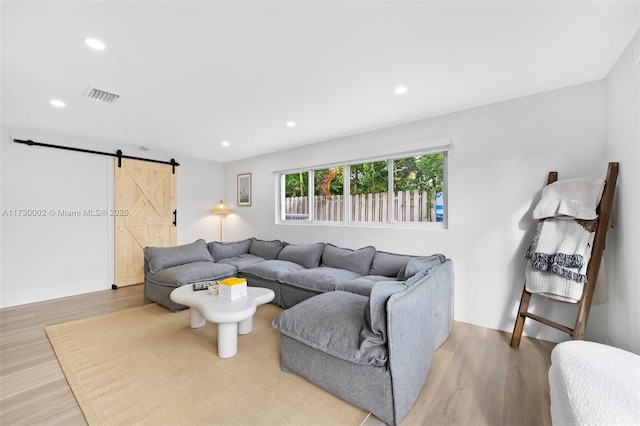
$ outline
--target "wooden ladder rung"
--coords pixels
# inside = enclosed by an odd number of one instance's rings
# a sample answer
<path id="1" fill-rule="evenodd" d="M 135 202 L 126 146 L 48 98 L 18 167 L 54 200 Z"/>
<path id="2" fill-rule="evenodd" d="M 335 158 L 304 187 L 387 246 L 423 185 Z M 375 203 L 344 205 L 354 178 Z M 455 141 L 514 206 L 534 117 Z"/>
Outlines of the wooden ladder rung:
<path id="1" fill-rule="evenodd" d="M 527 313 L 523 315 L 525 316 L 539 322 L 551 327 L 555 328 L 570 335 L 573 335 L 573 329 L 545 318 L 539 316 L 531 313 Z"/>

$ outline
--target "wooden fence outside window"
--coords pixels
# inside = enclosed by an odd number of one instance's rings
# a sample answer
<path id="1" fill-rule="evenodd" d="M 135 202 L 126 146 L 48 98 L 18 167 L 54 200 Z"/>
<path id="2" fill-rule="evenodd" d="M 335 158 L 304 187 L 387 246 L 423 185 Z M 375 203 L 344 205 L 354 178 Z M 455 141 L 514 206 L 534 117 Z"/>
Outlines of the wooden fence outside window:
<path id="1" fill-rule="evenodd" d="M 399 191 L 395 193 L 393 218 L 398 222 L 436 222 L 436 191 L 413 191 Z M 379 193 L 359 194 L 351 195 L 350 212 L 350 220 L 356 222 L 387 222 L 391 219 L 389 213 L 389 193 Z M 314 221 L 344 221 L 344 195 L 334 195 L 329 197 L 318 195 L 314 197 L 314 210 L 315 214 Z M 285 216 L 287 220 L 307 220 L 309 216 L 309 206 L 308 197 L 285 197 Z"/>

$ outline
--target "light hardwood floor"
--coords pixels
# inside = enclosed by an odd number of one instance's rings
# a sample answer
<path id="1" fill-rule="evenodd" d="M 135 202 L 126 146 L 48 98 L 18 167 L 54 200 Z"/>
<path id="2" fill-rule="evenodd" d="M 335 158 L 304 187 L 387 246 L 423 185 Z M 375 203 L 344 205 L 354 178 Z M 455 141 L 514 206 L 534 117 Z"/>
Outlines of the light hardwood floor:
<path id="1" fill-rule="evenodd" d="M 509 347 L 510 334 L 455 321 L 451 336 L 435 354 L 427 382 L 416 402 L 401 425 L 550 425 L 549 403 L 547 375 L 553 343 L 523 337 L 519 350 Z M 77 296 L 25 305 L 0 310 L 0 425 L 85 425 L 85 420 L 68 385 L 45 333 L 46 326 L 99 315 L 143 305 L 142 285 L 134 285 Z M 382 423 L 370 418 L 365 425 L 372 426 Z"/>

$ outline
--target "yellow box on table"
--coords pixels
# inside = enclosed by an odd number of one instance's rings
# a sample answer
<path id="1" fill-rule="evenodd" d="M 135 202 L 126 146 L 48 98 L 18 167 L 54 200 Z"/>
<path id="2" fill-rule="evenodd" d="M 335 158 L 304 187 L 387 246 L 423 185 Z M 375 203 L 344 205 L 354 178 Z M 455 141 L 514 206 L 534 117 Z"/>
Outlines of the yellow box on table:
<path id="1" fill-rule="evenodd" d="M 242 297 L 247 296 L 247 283 L 246 279 L 242 278 L 233 277 L 217 281 L 219 285 L 218 293 L 218 297 L 222 299 L 230 300 L 234 300 Z"/>

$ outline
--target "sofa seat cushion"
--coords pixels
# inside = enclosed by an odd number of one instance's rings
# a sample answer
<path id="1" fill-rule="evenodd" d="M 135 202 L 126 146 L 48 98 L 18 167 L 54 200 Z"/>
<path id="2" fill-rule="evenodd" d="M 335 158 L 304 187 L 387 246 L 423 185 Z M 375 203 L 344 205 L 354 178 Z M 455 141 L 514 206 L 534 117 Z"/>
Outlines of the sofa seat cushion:
<path id="1" fill-rule="evenodd" d="M 240 255 L 228 258 L 222 259 L 216 263 L 232 265 L 239 270 L 245 267 L 259 262 L 263 262 L 265 259 L 261 257 L 255 255 L 249 254 L 240 254 Z"/>
<path id="2" fill-rule="evenodd" d="M 301 288 L 321 292 L 333 291 L 337 289 L 339 284 L 358 278 L 360 274 L 344 269 L 340 269 L 324 266 L 315 268 L 300 270 L 286 273 L 279 278 L 279 282 Z"/>
<path id="3" fill-rule="evenodd" d="M 369 297 L 372 288 L 376 283 L 384 281 L 387 282 L 396 282 L 396 277 L 391 277 L 376 275 L 366 275 L 349 281 L 338 284 L 337 290 L 340 290 L 362 295 Z"/>
<path id="4" fill-rule="evenodd" d="M 378 366 L 384 366 L 387 361 L 387 350 L 384 344 L 371 345 L 368 341 L 361 342 L 361 332 L 367 327 L 363 313 L 364 308 L 367 303 L 367 297 L 351 293 L 339 291 L 334 291 L 315 296 L 300 303 L 282 312 L 272 323 L 273 327 L 286 336 L 301 342 L 311 347 L 343 360 L 358 364 Z"/>
<path id="5" fill-rule="evenodd" d="M 148 280 L 161 285 L 177 287 L 186 284 L 195 282 L 215 280 L 233 275 L 237 272 L 235 266 L 209 262 L 194 262 L 189 264 L 177 266 L 165 269 L 155 274 L 150 272 L 146 275 Z"/>
<path id="6" fill-rule="evenodd" d="M 145 260 L 148 262 L 148 267 L 152 273 L 156 273 L 168 268 L 180 265 L 188 264 L 194 262 L 213 262 L 205 241 L 200 239 L 192 243 L 171 247 L 146 247 L 143 251 Z"/>
<path id="7" fill-rule="evenodd" d="M 294 262 L 279 260 L 264 260 L 266 261 L 256 263 L 239 268 L 239 271 L 244 275 L 248 275 L 268 280 L 278 281 L 281 276 L 293 271 L 297 271 L 305 269 L 304 267 Z"/>
<path id="8" fill-rule="evenodd" d="M 337 247 L 331 244 L 326 244 L 322 256 L 322 264 L 325 266 L 353 271 L 361 275 L 367 275 L 370 269 L 373 258 L 376 253 L 376 249 L 371 246 L 364 247 L 358 250 L 354 250 Z"/>

